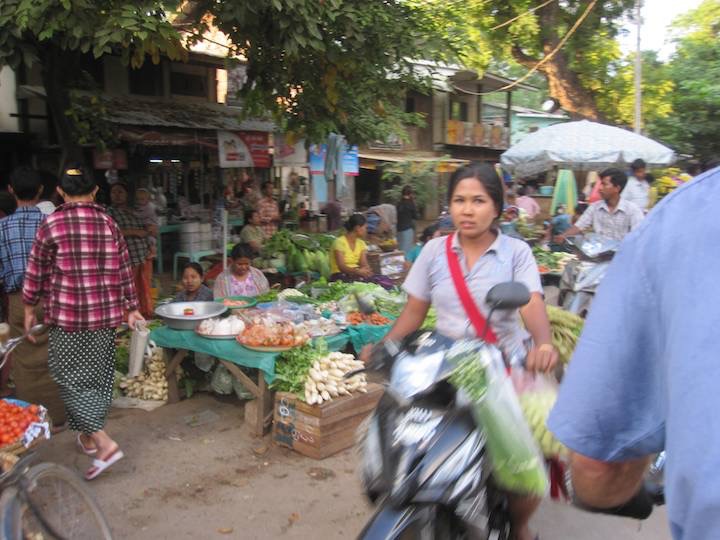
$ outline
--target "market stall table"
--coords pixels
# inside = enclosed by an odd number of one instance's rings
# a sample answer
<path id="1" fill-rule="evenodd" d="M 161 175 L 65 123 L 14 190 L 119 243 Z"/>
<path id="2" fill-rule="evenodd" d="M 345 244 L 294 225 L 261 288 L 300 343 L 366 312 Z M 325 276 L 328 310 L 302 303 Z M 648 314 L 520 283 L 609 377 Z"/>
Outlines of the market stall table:
<path id="1" fill-rule="evenodd" d="M 207 354 L 218 358 L 231 374 L 240 381 L 257 400 L 255 417 L 251 429 L 256 436 L 263 436 L 272 421 L 273 394 L 268 387 L 275 379 L 275 362 L 281 353 L 253 351 L 241 345 L 235 340 L 215 340 L 204 338 L 189 330 L 174 330 L 164 326 L 151 332 L 150 338 L 156 345 L 166 349 L 166 376 L 168 383 L 168 403 L 179 402 L 179 391 L 177 386 L 176 371 L 189 351 Z M 349 341 L 349 334 L 343 333 L 325 338 L 329 350 L 334 351 L 343 349 Z M 257 384 L 241 370 L 239 366 L 258 370 L 258 379 Z M 173 355 L 168 349 L 177 349 Z"/>

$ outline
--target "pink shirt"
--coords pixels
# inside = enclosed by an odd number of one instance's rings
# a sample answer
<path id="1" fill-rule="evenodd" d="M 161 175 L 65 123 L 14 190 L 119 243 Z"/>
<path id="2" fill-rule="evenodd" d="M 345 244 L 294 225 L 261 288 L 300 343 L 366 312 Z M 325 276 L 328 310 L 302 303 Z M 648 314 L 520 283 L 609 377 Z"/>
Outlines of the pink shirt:
<path id="1" fill-rule="evenodd" d="M 516 198 L 516 206 L 524 210 L 531 219 L 535 217 L 540 213 L 541 209 L 538 203 L 532 198 L 528 196 L 521 196 Z"/>

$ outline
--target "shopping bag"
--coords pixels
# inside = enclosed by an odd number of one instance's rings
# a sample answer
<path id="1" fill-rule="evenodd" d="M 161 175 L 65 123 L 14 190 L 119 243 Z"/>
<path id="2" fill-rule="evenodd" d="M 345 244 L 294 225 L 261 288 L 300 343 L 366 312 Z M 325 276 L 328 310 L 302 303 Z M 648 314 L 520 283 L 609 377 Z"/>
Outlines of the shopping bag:
<path id="1" fill-rule="evenodd" d="M 451 382 L 471 400 L 473 415 L 478 425 L 484 432 L 494 480 L 499 487 L 517 493 L 541 497 L 547 493 L 548 481 L 543 458 L 524 417 L 512 382 L 505 368 L 500 351 L 496 348 L 479 342 L 458 342 L 449 353 L 449 360 L 456 366 L 450 378 Z"/>
<path id="2" fill-rule="evenodd" d="M 558 393 L 558 385 L 555 379 L 548 375 L 540 373 L 532 373 L 522 368 L 515 367 L 512 371 L 510 376 L 515 390 L 518 395 L 521 408 L 535 440 L 544 456 L 549 458 L 562 457 L 566 456 L 567 450 L 553 435 L 546 426 L 549 414 L 556 401 Z"/>
<path id="3" fill-rule="evenodd" d="M 144 364 L 144 359 L 149 339 L 149 331 L 144 322 L 140 321 L 136 325 L 132 333 L 129 350 L 129 356 L 128 377 L 136 377 L 142 372 Z"/>

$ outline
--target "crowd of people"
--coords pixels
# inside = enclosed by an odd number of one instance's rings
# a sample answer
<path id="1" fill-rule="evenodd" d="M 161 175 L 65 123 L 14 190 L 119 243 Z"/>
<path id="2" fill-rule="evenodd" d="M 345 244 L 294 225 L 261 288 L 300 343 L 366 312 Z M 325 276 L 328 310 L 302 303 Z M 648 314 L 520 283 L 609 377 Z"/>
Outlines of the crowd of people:
<path id="1" fill-rule="evenodd" d="M 610 168 L 598 173 L 598 197 L 574 223 L 568 221 L 552 240 L 560 245 L 569 236 L 588 230 L 625 243 L 598 293 L 548 426 L 571 451 L 570 473 L 573 495 L 584 506 L 608 509 L 625 503 L 639 492 L 650 455 L 668 449 L 667 490 L 671 524 L 677 537 L 711 538 L 707 531 L 720 530 L 715 490 L 706 480 L 718 463 L 710 449 L 720 434 L 707 426 L 707 410 L 716 394 L 713 332 L 707 331 L 715 319 L 713 281 L 708 271 L 718 266 L 717 254 L 707 247 L 716 228 L 709 213 L 720 182 L 719 170 L 701 176 L 645 217 L 648 176 L 643 162 L 635 161 L 630 178 L 620 169 Z M 16 396 L 46 406 L 57 428 L 65 424 L 77 434 L 78 449 L 94 459 L 85 476 L 90 481 L 124 457 L 121 447 L 105 430 L 114 372 L 116 328 L 124 321 L 132 328 L 150 314 L 148 272 L 154 253 L 155 223 L 144 191 L 136 192 L 137 209 L 129 208 L 129 187 L 120 181 L 111 186 L 109 208 L 96 203 L 98 188 L 92 175 L 78 166 L 65 170 L 56 191 L 64 202 L 47 215 L 38 205 L 43 195 L 43 181 L 33 169 L 22 167 L 12 173 L 8 189 L 15 206 L 0 221 L 0 272 L 7 300 L 5 315 L 13 337 L 21 335 L 41 320 L 49 331 L 22 344 L 14 355 L 12 367 Z M 501 313 L 493 320 L 492 333 L 503 351 L 514 351 L 532 343 L 525 366 L 531 371 L 552 372 L 557 362 L 538 267 L 528 244 L 502 233 L 497 224 L 509 203 L 537 216 L 537 210 L 523 192 L 509 196 L 495 169 L 487 164 L 460 167 L 451 177 L 448 190 L 449 214 L 454 231 L 444 237 L 438 224 L 426 228 L 416 243 L 415 229 L 418 212 L 410 187 L 403 190 L 395 212 L 377 206 L 372 213 L 376 228 L 393 220 L 410 268 L 403 286 L 409 300 L 385 339 L 400 340 L 420 328 L 431 306 L 437 311 L 437 332 L 456 338 L 479 336 L 487 292 L 499 282 L 522 282 L 531 292 L 530 302 L 518 310 Z M 247 213 L 241 242 L 231 250 L 228 268 L 215 277 L 213 289 L 206 286 L 203 266 L 193 262 L 186 264 L 176 301 L 204 301 L 231 296 L 256 296 L 269 290 L 268 279 L 251 262 L 265 240 L 277 229 L 280 213 L 269 183 L 262 186 L 262 196 Z M 370 281 L 390 287 L 383 276 L 374 275 L 367 260 L 368 217 L 354 213 L 332 247 L 333 280 Z M 528 523 L 540 500 L 510 492 L 509 507 L 515 539 L 532 539 Z M 692 257 L 678 256 L 694 246 Z M 709 486 L 700 492 L 692 486 Z"/>

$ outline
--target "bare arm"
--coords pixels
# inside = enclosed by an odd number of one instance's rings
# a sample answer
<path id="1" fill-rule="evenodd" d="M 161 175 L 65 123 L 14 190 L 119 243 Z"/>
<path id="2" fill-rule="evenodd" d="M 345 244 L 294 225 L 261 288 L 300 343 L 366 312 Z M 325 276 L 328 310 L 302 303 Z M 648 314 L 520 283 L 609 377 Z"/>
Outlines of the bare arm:
<path id="1" fill-rule="evenodd" d="M 634 496 L 640 488 L 645 471 L 651 458 L 642 458 L 630 461 L 609 463 L 595 460 L 573 452 L 570 457 L 570 464 L 573 487 L 576 496 L 581 503 L 594 508 L 611 508 L 624 504 Z"/>
<path id="2" fill-rule="evenodd" d="M 388 340 L 399 341 L 420 328 L 426 317 L 431 304 L 427 301 L 421 300 L 408 294 L 408 300 L 403 310 L 384 339 Z"/>
<path id="3" fill-rule="evenodd" d="M 552 344 L 552 334 L 543 297 L 539 292 L 532 293 L 530 302 L 519 311 L 526 327 L 533 339 L 534 345 L 533 349 L 529 352 L 527 360 L 527 369 L 534 371 L 549 371 L 554 368 L 557 363 L 558 355 Z"/>
<path id="4" fill-rule="evenodd" d="M 373 275 L 373 272 L 369 265 L 367 258 L 367 252 L 366 250 L 361 253 L 359 264 L 359 268 L 357 270 L 357 274 L 363 277 L 369 277 Z"/>

